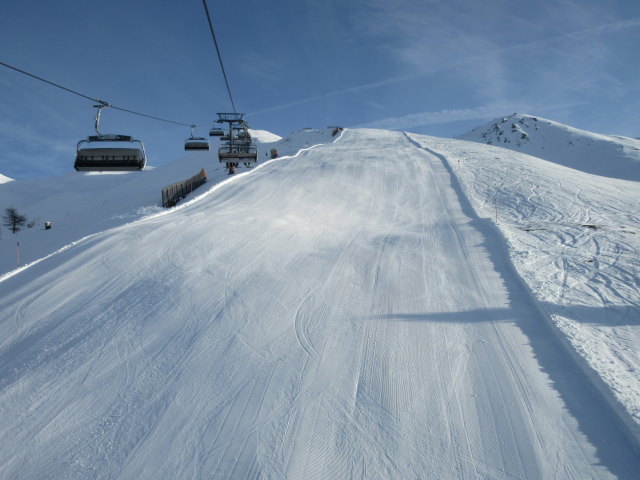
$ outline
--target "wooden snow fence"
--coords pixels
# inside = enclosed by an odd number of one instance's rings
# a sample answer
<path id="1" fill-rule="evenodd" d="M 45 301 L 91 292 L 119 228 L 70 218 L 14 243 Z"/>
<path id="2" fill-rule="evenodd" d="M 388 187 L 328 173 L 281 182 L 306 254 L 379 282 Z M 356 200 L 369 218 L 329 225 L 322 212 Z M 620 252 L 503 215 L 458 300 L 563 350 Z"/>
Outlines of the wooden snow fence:
<path id="1" fill-rule="evenodd" d="M 167 208 L 175 206 L 178 202 L 181 199 L 206 182 L 206 173 L 204 167 L 199 173 L 188 179 L 170 185 L 162 189 L 162 205 Z"/>

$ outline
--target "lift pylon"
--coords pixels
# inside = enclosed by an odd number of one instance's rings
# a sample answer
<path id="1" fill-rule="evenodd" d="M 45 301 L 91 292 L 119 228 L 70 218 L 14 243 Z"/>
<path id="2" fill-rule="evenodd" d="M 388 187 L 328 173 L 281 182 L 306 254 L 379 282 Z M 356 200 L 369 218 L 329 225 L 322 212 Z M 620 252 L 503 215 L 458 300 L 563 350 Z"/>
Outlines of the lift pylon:
<path id="1" fill-rule="evenodd" d="M 248 125 L 244 120 L 244 113 L 237 113 L 218 113 L 218 118 L 217 123 L 228 124 L 228 133 L 221 137 L 222 144 L 220 146 L 218 152 L 220 162 L 225 163 L 230 175 L 235 172 L 235 168 L 242 162 L 247 166 L 251 163 L 257 163 L 257 149 L 250 136 Z"/>

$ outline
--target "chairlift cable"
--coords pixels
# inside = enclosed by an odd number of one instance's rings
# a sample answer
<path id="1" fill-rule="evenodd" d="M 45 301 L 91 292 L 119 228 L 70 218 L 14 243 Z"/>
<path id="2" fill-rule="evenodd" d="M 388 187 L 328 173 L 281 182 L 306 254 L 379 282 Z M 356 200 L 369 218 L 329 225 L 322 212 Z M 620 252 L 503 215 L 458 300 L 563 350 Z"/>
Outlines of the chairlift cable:
<path id="1" fill-rule="evenodd" d="M 119 107 L 112 105 L 110 105 L 111 108 L 129 113 L 140 116 L 165 122 L 183 126 L 189 126 L 190 128 L 191 124 L 184 123 L 153 116 L 137 112 Z"/>
<path id="2" fill-rule="evenodd" d="M 216 50 L 219 61 L 222 71 L 226 86 L 234 113 L 236 113 L 236 110 L 229 84 L 221 56 L 217 40 L 215 35 L 213 26 L 208 8 L 206 2 L 206 0 L 202 0 L 210 29 Z"/>
<path id="3" fill-rule="evenodd" d="M 153 116 L 116 106 L 97 98 L 91 97 L 53 82 L 10 65 L 0 61 L 0 64 L 8 68 L 46 83 L 61 89 L 97 103 L 106 107 L 109 107 L 118 110 L 152 119 L 183 126 L 191 126 L 192 124 L 184 123 Z"/>
<path id="4" fill-rule="evenodd" d="M 84 98 L 98 103 L 103 103 L 101 100 L 88 96 L 78 92 L 55 83 L 25 71 L 13 66 L 7 64 L 1 61 L 0 64 L 6 67 L 41 81 L 64 90 Z"/>

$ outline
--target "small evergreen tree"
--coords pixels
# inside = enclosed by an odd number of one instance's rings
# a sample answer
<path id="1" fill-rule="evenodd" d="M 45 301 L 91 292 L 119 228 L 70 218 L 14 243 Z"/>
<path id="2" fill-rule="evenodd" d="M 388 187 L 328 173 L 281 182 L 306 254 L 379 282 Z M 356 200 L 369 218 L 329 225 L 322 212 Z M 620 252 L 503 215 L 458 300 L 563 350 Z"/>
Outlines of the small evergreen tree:
<path id="1" fill-rule="evenodd" d="M 19 214 L 14 207 L 10 207 L 5 209 L 5 213 L 3 216 L 3 224 L 13 232 L 14 234 L 21 230 L 22 226 L 26 223 L 27 218 L 24 216 Z"/>

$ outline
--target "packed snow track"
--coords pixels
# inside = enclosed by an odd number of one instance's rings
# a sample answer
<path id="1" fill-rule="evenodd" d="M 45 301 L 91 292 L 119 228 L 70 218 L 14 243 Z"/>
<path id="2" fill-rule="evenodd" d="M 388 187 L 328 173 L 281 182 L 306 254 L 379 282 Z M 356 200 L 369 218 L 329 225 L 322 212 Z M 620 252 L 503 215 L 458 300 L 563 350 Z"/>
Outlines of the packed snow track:
<path id="1" fill-rule="evenodd" d="M 511 267 L 505 245 L 488 219 L 476 217 L 443 159 L 418 146 L 402 133 L 351 129 L 338 141 L 264 166 L 225 185 L 187 207 L 105 232 L 63 251 L 0 283 L 0 416 L 0 478 L 285 478 L 289 479 L 408 478 L 454 479 L 633 478 L 640 472 L 640 458 L 622 422 L 574 362 Z"/>

